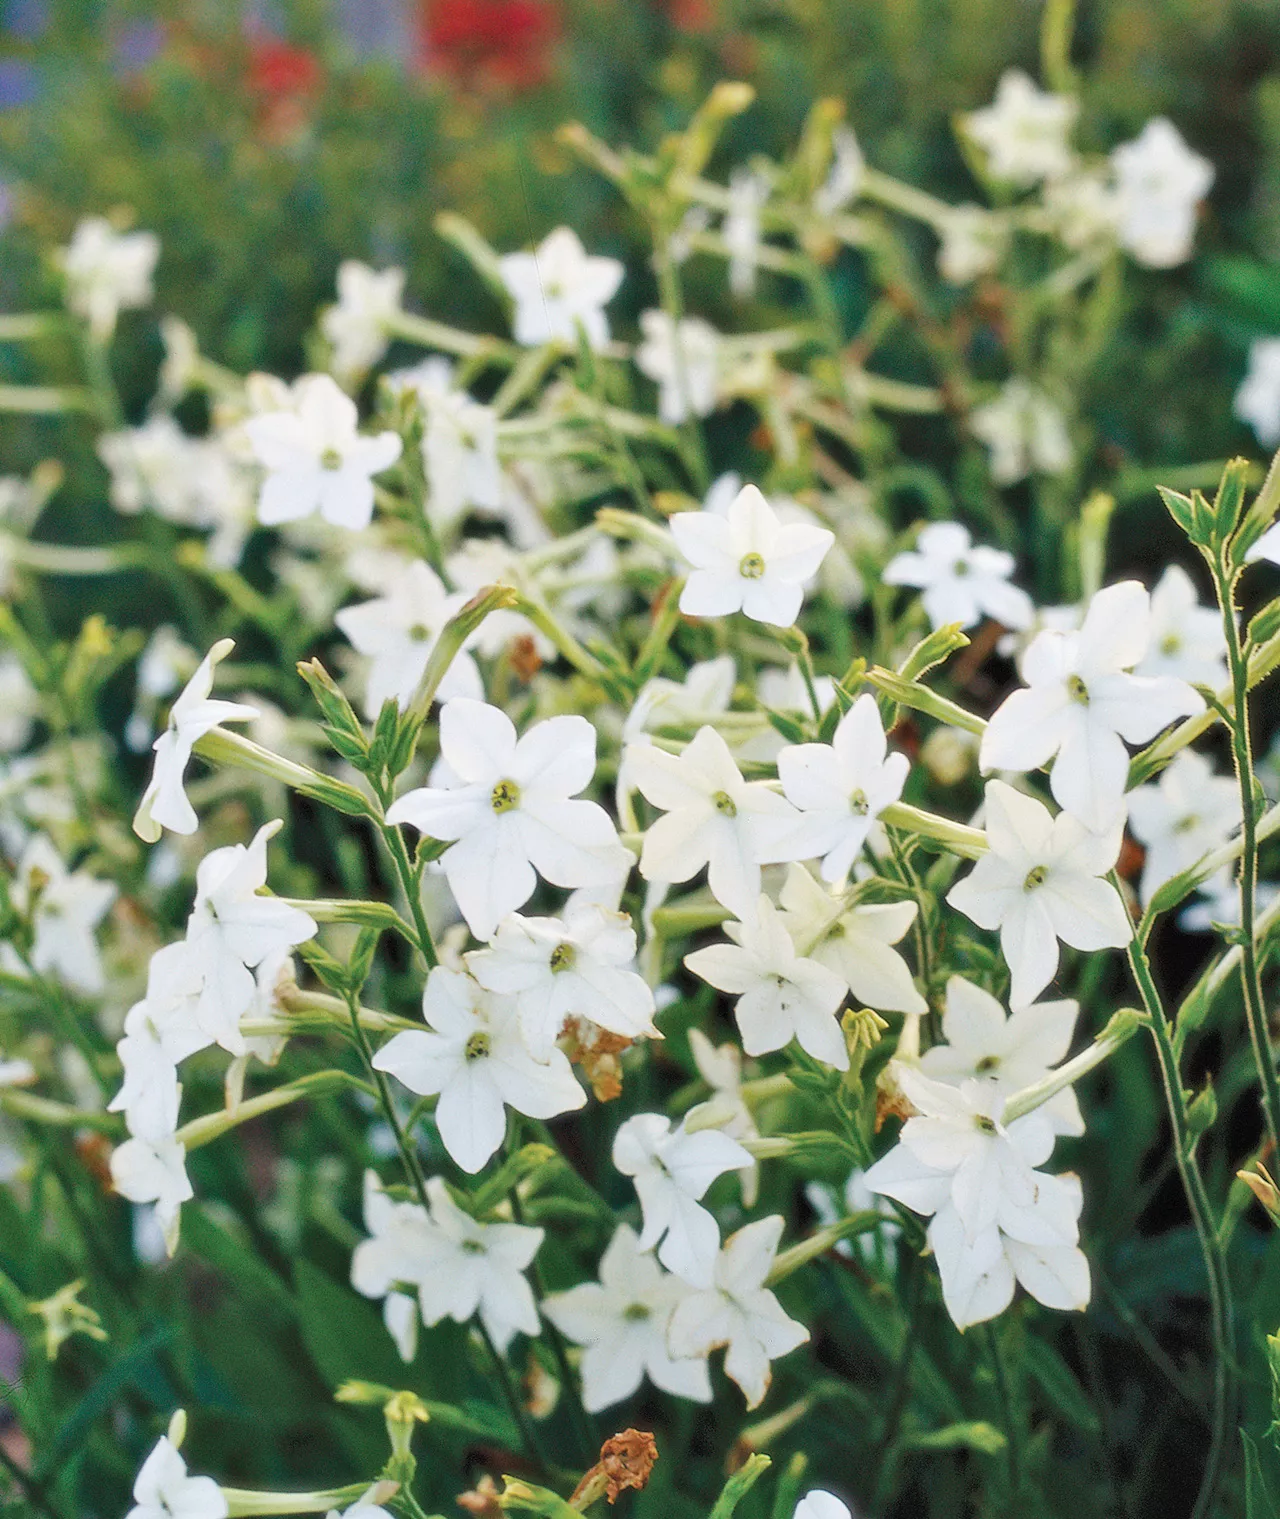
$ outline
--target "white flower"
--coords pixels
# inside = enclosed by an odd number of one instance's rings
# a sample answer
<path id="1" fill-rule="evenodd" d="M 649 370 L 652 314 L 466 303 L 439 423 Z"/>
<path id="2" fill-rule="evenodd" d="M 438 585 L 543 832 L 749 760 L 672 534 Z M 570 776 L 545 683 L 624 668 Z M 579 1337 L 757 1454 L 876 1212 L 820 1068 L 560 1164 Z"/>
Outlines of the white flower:
<path id="1" fill-rule="evenodd" d="M 1066 173 L 1074 161 L 1069 139 L 1078 111 L 1078 102 L 1068 97 L 1040 91 L 1023 71 L 1010 68 L 1000 77 L 993 105 L 961 117 L 965 133 L 986 151 L 991 177 L 1023 187 Z"/>
<path id="2" fill-rule="evenodd" d="M 801 812 L 805 822 L 805 855 L 822 856 L 822 877 L 831 883 L 845 878 L 884 807 L 899 800 L 910 767 L 906 755 L 887 752 L 887 742 L 876 699 L 863 693 L 841 719 L 829 745 L 815 743 L 787 746 L 777 756 L 778 773 L 785 797 Z"/>
<path id="3" fill-rule="evenodd" d="M 440 753 L 451 774 L 449 785 L 416 789 L 399 798 L 387 812 L 388 823 L 410 823 L 431 838 L 452 841 L 442 858 L 443 869 L 460 909 L 476 937 L 489 938 L 502 918 L 521 907 L 535 891 L 536 872 L 555 885 L 568 888 L 605 884 L 617 878 L 624 855 L 611 819 L 597 803 L 572 799 L 590 783 L 595 769 L 596 729 L 581 715 L 555 716 L 536 724 L 519 740 L 511 720 L 497 707 L 457 697 L 443 707 L 440 719 Z"/>
<path id="4" fill-rule="evenodd" d="M 781 1216 L 774 1215 L 742 1227 L 726 1241 L 715 1262 L 714 1285 L 709 1290 L 693 1293 L 675 1309 L 668 1337 L 669 1346 L 677 1353 L 704 1355 L 717 1346 L 726 1346 L 725 1372 L 743 1391 L 748 1409 L 756 1408 L 767 1394 L 771 1379 L 771 1362 L 809 1340 L 809 1332 L 803 1325 L 787 1316 L 773 1292 L 764 1285 L 773 1265 L 785 1223 Z"/>
<path id="5" fill-rule="evenodd" d="M 553 1046 L 567 1018 L 575 1015 L 628 1039 L 660 1036 L 652 1021 L 655 1004 L 651 988 L 633 968 L 637 941 L 628 916 L 588 902 L 567 908 L 563 918 L 526 918 L 514 912 L 500 923 L 489 949 L 467 955 L 469 972 L 488 990 L 514 997 L 524 1035 L 532 1050 Z"/>
<path id="6" fill-rule="evenodd" d="M 1169 268 L 1185 261 L 1191 254 L 1195 231 L 1196 208 L 1212 186 L 1216 174 L 1210 161 L 1190 150 L 1173 124 L 1163 117 L 1149 121 L 1138 138 L 1115 149 L 1110 157 L 1116 178 L 1120 216 L 1119 240 L 1138 262 L 1150 267 Z"/>
<path id="7" fill-rule="evenodd" d="M 326 309 L 320 319 L 321 331 L 332 347 L 332 366 L 335 374 L 346 383 L 356 381 L 384 356 L 389 342 L 388 326 L 400 314 L 405 278 L 404 271 L 395 267 L 379 272 L 357 260 L 345 260 L 340 264 L 337 276 L 338 303 Z"/>
<path id="8" fill-rule="evenodd" d="M 1234 415 L 1251 426 L 1260 444 L 1273 449 L 1280 441 L 1280 338 L 1262 338 L 1253 341 L 1249 348 L 1247 373 L 1234 395 L 1233 406 Z"/>
<path id="9" fill-rule="evenodd" d="M 678 548 L 693 567 L 680 597 L 680 609 L 691 616 L 715 617 L 741 611 L 751 619 L 782 627 L 791 627 L 800 611 L 806 584 L 817 572 L 835 537 L 829 530 L 805 523 L 784 524 L 756 486 L 748 485 L 740 491 L 725 515 L 710 511 L 677 513 L 669 523 Z"/>
<path id="10" fill-rule="evenodd" d="M 813 208 L 818 215 L 826 217 L 834 216 L 860 194 L 865 173 L 865 161 L 854 131 L 844 123 L 835 128 L 832 137 L 832 160 L 826 181 L 813 193 Z"/>
<path id="11" fill-rule="evenodd" d="M 389 574 L 383 596 L 337 611 L 333 621 L 360 653 L 372 659 L 367 674 L 364 705 L 367 716 L 375 720 L 384 702 L 393 700 L 406 710 L 444 626 L 466 601 L 465 595 L 447 593 L 435 572 L 424 560 L 396 566 Z M 464 650 L 456 654 L 437 691 L 438 700 L 447 701 L 459 695 L 479 699 L 484 695 L 482 681 L 473 657 Z"/>
<path id="12" fill-rule="evenodd" d="M 1005 1099 L 1043 1079 L 1067 1055 L 1079 1011 L 1078 1002 L 1068 999 L 1029 1005 L 1007 1015 L 995 997 L 957 975 L 948 979 L 943 1024 L 944 1043 L 932 1046 L 920 1059 L 920 1069 L 932 1080 L 959 1088 L 967 1081 L 990 1083 Z M 1067 1087 L 1043 1104 L 1039 1110 L 1049 1119 L 1056 1135 L 1080 1136 L 1085 1130 L 1074 1088 Z"/>
<path id="13" fill-rule="evenodd" d="M 504 502 L 503 481 L 497 447 L 497 414 L 462 391 L 448 390 L 426 400 L 426 423 L 422 444 L 422 453 L 430 495 L 430 516 L 440 525 L 450 525 L 470 508 L 499 512 Z"/>
<path id="14" fill-rule="evenodd" d="M 358 408 L 329 375 L 307 375 L 294 384 L 292 409 L 272 411 L 249 418 L 243 425 L 257 460 L 267 472 L 258 500 L 259 521 L 268 526 L 302 519 L 316 512 L 330 524 L 356 530 L 367 527 L 372 518 L 375 496 L 373 478 L 399 460 L 403 443 L 393 431 L 365 437 L 358 432 Z"/>
<path id="15" fill-rule="evenodd" d="M 587 255 L 577 234 L 565 226 L 550 232 L 534 253 L 513 253 L 500 258 L 500 275 L 515 305 L 513 333 L 518 344 L 533 346 L 555 340 L 576 344 L 580 325 L 591 347 L 599 349 L 609 342 L 609 325 L 604 309 L 620 286 L 625 271 L 623 264 L 612 258 Z"/>
<path id="16" fill-rule="evenodd" d="M 1233 869 L 1225 868 L 1198 886 L 1201 899 L 1185 909 L 1179 916 L 1179 927 L 1190 932 L 1215 932 L 1215 924 L 1238 929 L 1240 921 L 1240 898 L 1238 881 Z M 1272 903 L 1280 892 L 1280 884 L 1258 882 L 1254 903 L 1259 912 Z"/>
<path id="17" fill-rule="evenodd" d="M 106 984 L 95 932 L 117 895 L 116 885 L 79 870 L 70 872 L 50 840 L 41 833 L 27 841 L 10 886 L 11 905 L 21 914 L 31 914 L 33 937 L 29 957 L 32 969 L 38 974 L 52 974 L 77 991 L 91 996 L 102 992 Z M 19 975 L 26 971 L 14 961 L 10 947 L 6 945 L 5 964 Z"/>
<path id="18" fill-rule="evenodd" d="M 1139 582 L 1126 581 L 1100 590 L 1091 600 L 1079 632 L 1041 631 L 1029 646 L 1020 664 L 1027 689 L 1012 693 L 992 716 L 982 737 L 979 755 L 981 770 L 1029 771 L 1054 760 L 1050 780 L 1054 798 L 1091 828 L 1104 829 L 1122 806 L 1130 760 L 1124 743 L 1146 743 L 1177 718 L 1203 712 L 1204 700 L 1187 682 L 1171 676 L 1139 676 L 1128 673 L 1148 656 L 1151 643 L 1150 595 Z"/>
<path id="19" fill-rule="evenodd" d="M 665 1273 L 651 1254 L 641 1251 L 632 1229 L 620 1224 L 600 1261 L 599 1283 L 585 1283 L 546 1298 L 542 1306 L 545 1316 L 569 1339 L 584 1348 L 581 1364 L 584 1407 L 594 1414 L 634 1394 L 646 1376 L 662 1391 L 700 1403 L 712 1400 L 706 1359 L 697 1356 L 673 1357 L 666 1344 L 672 1313 L 691 1290 L 678 1277 Z"/>
<path id="20" fill-rule="evenodd" d="M 414 1287 L 419 1269 L 428 1255 L 432 1226 L 425 1210 L 417 1203 L 397 1201 L 387 1195 L 373 1170 L 365 1171 L 363 1197 L 364 1222 L 370 1237 L 361 1241 L 352 1253 L 351 1282 L 356 1291 L 369 1298 L 383 1298 L 384 1321 L 405 1363 L 412 1361 L 416 1352 L 420 1311 L 416 1298 L 397 1288 L 403 1286 Z"/>
<path id="21" fill-rule="evenodd" d="M 663 677 L 651 678 L 640 690 L 625 723 L 624 734 L 629 740 L 643 732 L 665 727 L 696 726 L 729 710 L 736 679 L 736 666 L 732 656 L 724 655 L 715 659 L 691 664 L 682 682 Z"/>
<path id="22" fill-rule="evenodd" d="M 1240 793 L 1234 776 L 1216 776 L 1210 761 L 1198 753 L 1184 748 L 1154 783 L 1140 786 L 1129 795 L 1129 825 L 1134 836 L 1145 846 L 1146 854 L 1141 883 L 1141 899 L 1145 907 L 1160 886 L 1224 844 L 1241 823 Z"/>
<path id="23" fill-rule="evenodd" d="M 24 747 L 30 737 L 35 718 L 41 714 L 41 701 L 39 693 L 32 684 L 20 660 L 10 652 L 0 650 L 0 753 L 10 753 Z"/>
<path id="24" fill-rule="evenodd" d="M 793 1038 L 814 1058 L 843 1071 L 849 1067 L 848 1048 L 836 1017 L 847 990 L 843 978 L 815 961 L 798 955 L 781 916 L 767 896 L 760 896 L 756 917 L 725 925 L 725 932 L 733 942 L 708 946 L 685 956 L 685 967 L 719 990 L 735 995 L 734 1014 L 747 1055 L 761 1055 L 784 1047 Z"/>
<path id="25" fill-rule="evenodd" d="M 806 1494 L 797 1504 L 792 1519 L 851 1519 L 850 1511 L 847 1505 L 833 1494 L 819 1489 L 815 1489 Z"/>
<path id="26" fill-rule="evenodd" d="M 992 477 L 1000 485 L 1010 485 L 1033 473 L 1057 475 L 1069 470 L 1074 454 L 1065 418 L 1060 408 L 1043 392 L 1018 375 L 1007 380 L 997 397 L 971 412 L 970 425 L 974 435 L 989 448 Z"/>
<path id="27" fill-rule="evenodd" d="M 223 722 L 248 720 L 260 716 L 258 709 L 245 704 L 211 699 L 214 667 L 235 648 L 232 639 L 222 639 L 211 648 L 172 707 L 166 728 L 154 742 L 155 760 L 153 774 L 133 820 L 133 831 L 146 842 L 155 844 L 161 837 L 162 827 L 181 834 L 194 834 L 199 821 L 185 794 L 183 779 L 195 742 Z"/>
<path id="28" fill-rule="evenodd" d="M 722 337 L 710 324 L 698 317 L 685 317 L 675 324 L 665 311 L 650 309 L 642 313 L 639 320 L 644 340 L 633 354 L 637 368 L 659 386 L 659 417 L 674 426 L 693 417 L 704 417 L 714 411 L 718 401 Z"/>
<path id="29" fill-rule="evenodd" d="M 195 1196 L 185 1170 L 185 1147 L 173 1136 L 154 1140 L 132 1138 L 115 1148 L 109 1161 L 113 1185 L 119 1194 L 135 1204 L 154 1204 L 155 1218 L 163 1233 L 167 1252 L 172 1255 L 177 1246 L 181 1203 Z"/>
<path id="30" fill-rule="evenodd" d="M 583 1106 L 587 1100 L 564 1054 L 556 1047 L 535 1056 L 524 1042 L 514 999 L 486 991 L 471 976 L 439 966 L 431 970 L 423 996 L 423 1016 L 431 1031 L 405 1031 L 394 1036 L 374 1057 L 375 1068 L 390 1073 L 419 1096 L 440 1095 L 434 1116 L 443 1143 L 454 1160 L 470 1174 L 479 1171 L 502 1144 L 506 1127 L 505 1107 L 544 1120 Z"/>
<path id="31" fill-rule="evenodd" d="M 799 819 L 792 805 L 762 782 L 745 782 L 721 735 L 707 725 L 677 757 L 648 744 L 631 744 L 624 753 L 628 777 L 648 801 L 666 813 L 646 831 L 640 865 L 641 874 L 649 881 L 677 882 L 687 880 L 706 865 L 710 889 L 721 903 L 742 918 L 752 913 L 760 890 L 760 865 L 796 857 L 791 848 Z"/>
<path id="32" fill-rule="evenodd" d="M 208 1476 L 190 1477 L 185 1462 L 171 1440 L 166 1436 L 160 1439 L 140 1469 L 133 1488 L 135 1504 L 125 1519 L 224 1519 L 228 1512 L 228 1503 L 217 1483 Z"/>
<path id="33" fill-rule="evenodd" d="M 761 211 L 768 202 L 771 186 L 768 178 L 758 170 L 739 168 L 731 172 L 728 190 L 728 203 L 722 227 L 722 235 L 729 254 L 729 284 L 731 292 L 739 298 L 749 297 L 755 290 L 758 257 L 762 240 Z"/>
<path id="34" fill-rule="evenodd" d="M 740 1142 L 760 1137 L 753 1115 L 742 1094 L 742 1051 L 730 1041 L 716 1048 L 700 1028 L 691 1027 L 688 1034 L 690 1051 L 699 1074 L 711 1087 L 712 1095 L 707 1101 L 690 1110 L 690 1115 L 697 1114 L 701 1124 L 713 1127 Z M 754 1159 L 738 1171 L 744 1207 L 753 1207 L 757 1199 L 759 1186 L 759 1163 Z"/>
<path id="35" fill-rule="evenodd" d="M 829 893 L 802 864 L 792 864 L 779 898 L 791 940 L 804 949 L 809 958 L 839 975 L 862 1006 L 916 1015 L 927 1011 L 927 1003 L 916 988 L 906 962 L 891 946 L 899 942 L 914 924 L 919 909 L 914 901 L 845 906 L 843 893 Z"/>
<path id="36" fill-rule="evenodd" d="M 715 1178 L 727 1171 L 741 1169 L 752 1162 L 749 1151 L 725 1134 L 711 1129 L 688 1133 L 683 1125 L 673 1129 L 670 1120 L 658 1113 L 632 1115 L 616 1132 L 612 1150 L 613 1163 L 621 1173 L 633 1178 L 643 1215 L 643 1227 L 639 1243 L 641 1250 L 658 1246 L 658 1260 L 693 1286 L 710 1286 L 720 1239 L 716 1219 L 699 1201 Z"/>
<path id="37" fill-rule="evenodd" d="M 160 252 L 160 241 L 150 232 L 118 233 L 104 217 L 84 217 L 78 222 L 69 245 L 58 252 L 58 260 L 66 279 L 66 296 L 69 309 L 87 321 L 99 342 L 110 339 L 119 310 L 144 306 L 153 298 L 152 277 Z"/>
<path id="38" fill-rule="evenodd" d="M 356 1502 L 340 1512 L 334 1508 L 328 1511 L 325 1519 L 393 1519 L 392 1513 L 375 1500 L 380 1496 L 385 1496 L 394 1491 L 397 1485 L 388 1481 L 371 1486 Z"/>
<path id="39" fill-rule="evenodd" d="M 1133 669 L 1139 676 L 1171 676 L 1186 682 L 1218 690 L 1228 682 L 1226 643 L 1220 612 L 1215 608 L 1200 605 L 1194 584 L 1185 570 L 1175 563 L 1165 569 L 1150 595 L 1150 640 L 1147 654 Z"/>
<path id="40" fill-rule="evenodd" d="M 938 255 L 938 268 L 944 279 L 955 285 L 969 284 L 981 275 L 995 272 L 1009 247 L 1010 233 L 1008 222 L 985 208 L 974 204 L 963 204 L 949 209 L 938 229 L 941 239 Z"/>
<path id="41" fill-rule="evenodd" d="M 1116 864 L 1121 837 L 1119 818 L 1107 833 L 1091 833 L 1075 815 L 1065 811 L 1053 819 L 1044 805 L 997 780 L 986 785 L 986 831 L 989 849 L 976 863 L 972 872 L 950 889 L 946 900 L 985 930 L 999 929 L 1003 954 L 1012 974 L 1011 1006 L 1024 1007 L 1034 999 L 1055 976 L 1059 958 L 1058 940 L 1084 951 L 1126 947 L 1132 936 L 1132 926 L 1120 896 L 1102 876 Z"/>
<path id="42" fill-rule="evenodd" d="M 1115 243 L 1121 211 L 1120 201 L 1109 169 L 1076 165 L 1068 175 L 1046 184 L 1043 194 L 1044 211 L 1050 219 L 1055 234 L 1067 248 L 1076 251 L 1094 250 L 1103 253 Z"/>
<path id="43" fill-rule="evenodd" d="M 920 531 L 915 552 L 900 553 L 890 561 L 881 577 L 886 584 L 920 587 L 924 607 L 934 629 L 953 623 L 968 629 L 988 616 L 1014 630 L 1028 627 L 1035 617 L 1035 607 L 1026 593 L 1008 582 L 1016 566 L 1012 554 L 984 546 L 972 547 L 970 533 L 958 523 L 932 523 Z"/>

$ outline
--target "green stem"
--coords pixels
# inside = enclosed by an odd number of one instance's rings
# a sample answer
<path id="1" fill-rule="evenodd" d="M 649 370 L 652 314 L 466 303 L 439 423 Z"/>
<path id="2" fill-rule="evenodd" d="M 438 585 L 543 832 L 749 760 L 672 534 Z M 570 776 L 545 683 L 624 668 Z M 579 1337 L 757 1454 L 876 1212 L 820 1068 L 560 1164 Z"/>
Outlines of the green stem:
<path id="1" fill-rule="evenodd" d="M 983 1326 L 992 1364 L 996 1387 L 1002 1410 L 1007 1444 L 1009 1475 L 1013 1498 L 1016 1499 L 1021 1486 L 1021 1439 L 1006 1369 L 995 1325 L 989 1322 Z"/>

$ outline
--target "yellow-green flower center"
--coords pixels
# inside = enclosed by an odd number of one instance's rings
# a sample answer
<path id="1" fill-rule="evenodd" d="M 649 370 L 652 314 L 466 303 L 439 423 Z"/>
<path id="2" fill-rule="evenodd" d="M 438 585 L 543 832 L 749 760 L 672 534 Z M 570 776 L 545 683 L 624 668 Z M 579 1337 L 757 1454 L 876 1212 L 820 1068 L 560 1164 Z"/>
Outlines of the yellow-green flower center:
<path id="1" fill-rule="evenodd" d="M 490 1036 L 487 1032 L 477 1031 L 468 1038 L 464 1048 L 464 1058 L 468 1063 L 488 1056 L 491 1048 L 491 1041 Z"/>
<path id="2" fill-rule="evenodd" d="M 567 942 L 562 942 L 553 949 L 549 961 L 551 973 L 560 973 L 572 967 L 576 958 L 576 951 L 574 946 Z"/>
<path id="3" fill-rule="evenodd" d="M 331 447 L 324 450 L 320 456 L 320 465 L 324 470 L 333 472 L 341 469 L 343 462 L 342 454 L 336 449 Z"/>
<path id="4" fill-rule="evenodd" d="M 1084 681 L 1078 674 L 1072 673 L 1067 679 L 1066 684 L 1069 697 L 1072 701 L 1085 706 L 1089 704 L 1089 693 Z"/>
<path id="5" fill-rule="evenodd" d="M 740 562 L 739 570 L 741 577 L 749 579 L 758 579 L 763 577 L 766 567 L 764 559 L 758 552 L 750 552 L 743 556 Z"/>
<path id="6" fill-rule="evenodd" d="M 1030 870 L 1024 880 L 1024 891 L 1031 891 L 1043 885 L 1048 876 L 1048 868 L 1043 865 L 1037 865 Z"/>
<path id="7" fill-rule="evenodd" d="M 850 806 L 853 813 L 859 816 L 866 816 L 869 811 L 869 803 L 866 794 L 861 788 L 856 788 L 850 796 Z"/>
<path id="8" fill-rule="evenodd" d="M 515 809 L 520 803 L 520 787 L 510 779 L 499 780 L 493 787 L 491 794 L 491 808 L 495 813 L 500 815 Z"/>
<path id="9" fill-rule="evenodd" d="M 722 790 L 714 793 L 712 797 L 712 802 L 715 810 L 723 816 L 730 818 L 737 817 L 737 807 L 732 797 L 726 792 Z"/>

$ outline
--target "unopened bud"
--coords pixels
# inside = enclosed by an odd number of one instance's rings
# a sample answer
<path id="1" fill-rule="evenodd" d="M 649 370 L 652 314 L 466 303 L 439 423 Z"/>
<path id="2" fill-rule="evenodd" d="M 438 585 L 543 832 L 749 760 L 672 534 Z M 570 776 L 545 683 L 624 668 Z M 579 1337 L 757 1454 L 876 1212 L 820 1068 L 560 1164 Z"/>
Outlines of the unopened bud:
<path id="1" fill-rule="evenodd" d="M 1264 1166 L 1259 1162 L 1254 1170 L 1241 1170 L 1236 1173 L 1237 1179 L 1245 1184 L 1264 1208 L 1275 1223 L 1280 1224 L 1280 1191 Z"/>

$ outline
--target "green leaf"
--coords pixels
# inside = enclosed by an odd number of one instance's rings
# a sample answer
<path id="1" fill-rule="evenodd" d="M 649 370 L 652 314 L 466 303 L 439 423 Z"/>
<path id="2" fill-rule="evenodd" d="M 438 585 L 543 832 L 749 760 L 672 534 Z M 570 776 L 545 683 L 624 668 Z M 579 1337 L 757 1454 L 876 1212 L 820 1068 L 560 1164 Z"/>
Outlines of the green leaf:
<path id="1" fill-rule="evenodd" d="M 1099 1433 L 1102 1422 L 1074 1373 L 1054 1348 L 1048 1343 L 1028 1335 L 1022 1347 L 1021 1360 L 1022 1367 L 1036 1383 L 1049 1406 L 1066 1421 L 1089 1433 Z"/>
<path id="2" fill-rule="evenodd" d="M 406 1370 L 376 1309 L 349 1287 L 340 1285 L 311 1262 L 300 1258 L 295 1267 L 298 1312 L 303 1340 L 322 1378 L 334 1389 L 347 1380 L 375 1381 L 398 1387 L 404 1385 Z"/>
<path id="3" fill-rule="evenodd" d="M 1280 1510 L 1277 1506 L 1264 1476 L 1262 1462 L 1256 1443 L 1248 1433 L 1240 1430 L 1245 1460 L 1245 1507 L 1246 1519 L 1280 1519 Z"/>

